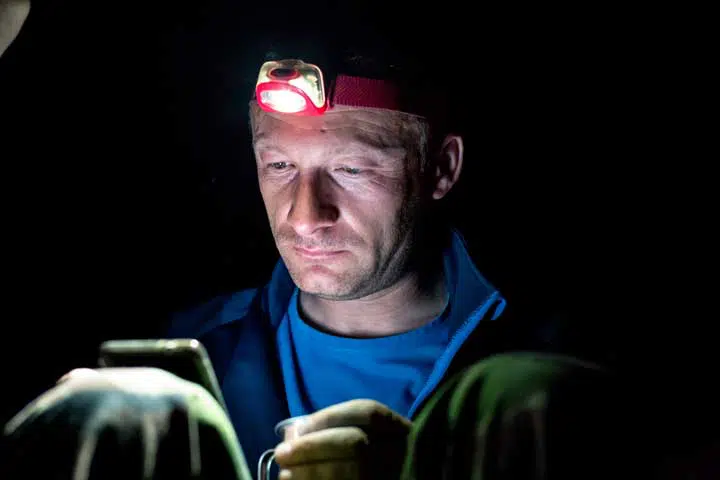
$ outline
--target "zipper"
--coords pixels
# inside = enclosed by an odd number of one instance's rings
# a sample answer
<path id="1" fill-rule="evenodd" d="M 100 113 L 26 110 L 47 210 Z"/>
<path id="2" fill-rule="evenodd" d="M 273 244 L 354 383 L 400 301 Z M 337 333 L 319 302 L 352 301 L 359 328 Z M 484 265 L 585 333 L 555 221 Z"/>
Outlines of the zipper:
<path id="1" fill-rule="evenodd" d="M 408 418 L 412 419 L 416 411 L 435 390 L 443 379 L 447 370 L 455 356 L 464 342 L 479 323 L 487 314 L 492 306 L 496 304 L 500 296 L 499 292 L 495 290 L 488 298 L 483 305 L 474 310 L 452 336 L 447 347 L 436 363 L 425 385 L 413 403 L 408 413 Z"/>

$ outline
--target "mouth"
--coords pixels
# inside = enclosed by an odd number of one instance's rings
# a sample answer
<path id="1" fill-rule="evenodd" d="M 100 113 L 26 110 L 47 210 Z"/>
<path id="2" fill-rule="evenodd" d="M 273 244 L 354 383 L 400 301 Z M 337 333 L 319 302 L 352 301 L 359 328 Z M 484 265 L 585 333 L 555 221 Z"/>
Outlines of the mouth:
<path id="1" fill-rule="evenodd" d="M 294 251 L 301 256 L 313 259 L 317 259 L 330 258 L 335 257 L 344 253 L 344 250 L 335 250 L 313 249 L 309 249 L 297 247 L 294 247 Z"/>

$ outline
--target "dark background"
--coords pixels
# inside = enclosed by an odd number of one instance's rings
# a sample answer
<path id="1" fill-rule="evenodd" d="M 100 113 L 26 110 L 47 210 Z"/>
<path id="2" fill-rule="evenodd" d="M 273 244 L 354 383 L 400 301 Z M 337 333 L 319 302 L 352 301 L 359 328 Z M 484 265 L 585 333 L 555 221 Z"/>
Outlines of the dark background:
<path id="1" fill-rule="evenodd" d="M 278 37 L 304 39 L 303 33 L 324 32 L 330 41 L 340 41 L 342 32 L 355 31 L 408 44 L 425 57 L 429 68 L 457 82 L 466 144 L 465 170 L 449 207 L 470 243 L 480 269 L 510 298 L 569 319 L 575 330 L 615 356 L 632 351 L 644 356 L 649 378 L 656 378 L 681 348 L 662 322 L 677 324 L 678 316 L 639 313 L 629 307 L 647 288 L 646 258 L 656 257 L 640 233 L 664 209 L 646 198 L 648 160 L 636 142 L 644 124 L 643 82 L 633 74 L 642 66 L 641 46 L 625 42 L 623 13 L 562 7 L 497 7 L 454 2 L 411 6 L 412 17 L 403 19 L 401 4 L 345 3 L 342 9 L 321 4 L 216 1 L 196 2 L 33 2 L 28 22 L 0 62 L 0 158 L 5 198 L 3 219 L 5 296 L 0 334 L 6 381 L 1 388 L 3 420 L 73 366 L 94 366 L 98 342 L 106 338 L 160 336 L 169 314 L 222 292 L 261 284 L 277 259 L 256 183 L 247 127 L 247 105 L 263 55 Z M 682 279 L 662 283 L 656 295 L 672 297 Z"/>

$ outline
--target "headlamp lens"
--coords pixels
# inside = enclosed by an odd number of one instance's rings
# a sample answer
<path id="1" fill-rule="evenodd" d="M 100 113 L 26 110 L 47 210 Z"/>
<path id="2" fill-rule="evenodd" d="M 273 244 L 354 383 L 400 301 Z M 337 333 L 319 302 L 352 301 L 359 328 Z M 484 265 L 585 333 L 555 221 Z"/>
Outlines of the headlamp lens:
<path id="1" fill-rule="evenodd" d="M 263 104 L 274 111 L 281 113 L 297 113 L 303 111 L 307 105 L 306 99 L 298 93 L 288 90 L 266 90 L 261 92 L 260 99 Z"/>

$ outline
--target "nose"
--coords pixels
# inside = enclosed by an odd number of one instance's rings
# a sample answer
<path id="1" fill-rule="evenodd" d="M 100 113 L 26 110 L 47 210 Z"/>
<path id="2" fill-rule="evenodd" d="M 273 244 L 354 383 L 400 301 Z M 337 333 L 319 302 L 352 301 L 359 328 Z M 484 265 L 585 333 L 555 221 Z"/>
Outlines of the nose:
<path id="1" fill-rule="evenodd" d="M 333 203 L 327 180 L 322 178 L 321 174 L 308 172 L 299 176 L 295 188 L 291 207 L 288 216 L 288 222 L 294 229 L 298 235 L 308 236 L 321 229 L 329 227 L 335 224 L 339 216 L 339 210 Z"/>

